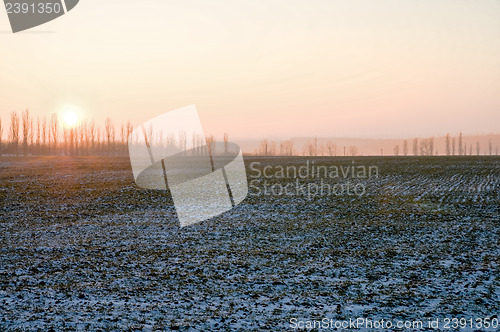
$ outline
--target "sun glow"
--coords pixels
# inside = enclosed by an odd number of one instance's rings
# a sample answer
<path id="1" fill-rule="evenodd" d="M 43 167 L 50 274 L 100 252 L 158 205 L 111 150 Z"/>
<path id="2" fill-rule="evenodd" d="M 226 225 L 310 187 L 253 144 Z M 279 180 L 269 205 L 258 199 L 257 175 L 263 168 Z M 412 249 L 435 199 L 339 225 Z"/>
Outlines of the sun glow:
<path id="1" fill-rule="evenodd" d="M 79 115 L 78 114 L 75 110 L 67 110 L 63 112 L 63 116 L 62 116 L 64 124 L 66 127 L 71 128 L 75 126 L 79 123 L 80 119 Z"/>

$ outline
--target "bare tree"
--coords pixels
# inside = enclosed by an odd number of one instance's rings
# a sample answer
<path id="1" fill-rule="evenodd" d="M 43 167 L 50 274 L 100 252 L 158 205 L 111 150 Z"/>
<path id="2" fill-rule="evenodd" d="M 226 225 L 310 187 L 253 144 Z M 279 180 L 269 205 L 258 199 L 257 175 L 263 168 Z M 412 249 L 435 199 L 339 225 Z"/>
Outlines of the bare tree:
<path id="1" fill-rule="evenodd" d="M 42 122 L 42 126 L 41 139 L 43 149 L 45 149 L 47 140 L 47 122 L 46 117 L 44 117 Z"/>
<path id="2" fill-rule="evenodd" d="M 78 149 L 78 154 L 83 154 L 85 150 L 86 146 L 86 142 L 88 134 L 87 131 L 87 121 L 85 120 L 80 122 L 77 131 L 78 143 L 77 141 Z"/>
<path id="3" fill-rule="evenodd" d="M 358 154 L 358 150 L 357 146 L 353 145 L 352 145 L 348 147 L 349 151 L 349 154 L 352 156 L 357 156 Z"/>
<path id="4" fill-rule="evenodd" d="M 276 142 L 272 141 L 271 141 L 269 145 L 269 154 L 270 156 L 274 156 L 277 155 L 277 147 Z"/>
<path id="5" fill-rule="evenodd" d="M 325 147 L 324 143 L 319 143 L 321 144 L 317 145 L 317 152 L 316 150 L 317 155 L 322 156 L 324 156 L 325 152 Z"/>
<path id="6" fill-rule="evenodd" d="M 57 114 L 53 113 L 51 116 L 50 129 L 50 133 L 51 135 L 54 148 L 54 153 L 57 154 L 56 152 L 59 134 L 58 121 Z"/>
<path id="7" fill-rule="evenodd" d="M 39 153 L 41 142 L 41 126 L 40 119 L 41 118 L 37 117 L 36 126 L 36 149 Z"/>
<path id="8" fill-rule="evenodd" d="M 459 135 L 458 146 L 458 151 L 459 155 L 464 155 L 465 153 L 464 154 L 463 143 L 463 138 L 462 133 L 461 131 Z"/>
<path id="9" fill-rule="evenodd" d="M 126 143 L 127 145 L 130 138 L 131 140 L 131 135 L 133 131 L 133 126 L 130 121 L 127 121 L 126 128 Z M 125 151 L 127 151 L 127 149 L 125 146 Z M 187 138 L 186 139 L 187 141 Z"/>
<path id="10" fill-rule="evenodd" d="M 293 154 L 294 141 L 290 139 L 288 140 L 282 141 L 280 144 L 280 155 L 285 156 L 292 156 Z"/>
<path id="11" fill-rule="evenodd" d="M 315 156 L 315 144 L 312 142 L 309 141 L 305 143 L 304 148 L 304 155 L 313 156 Z"/>
<path id="12" fill-rule="evenodd" d="M 455 156 L 456 152 L 456 142 L 455 137 L 452 137 L 452 155 Z"/>
<path id="13" fill-rule="evenodd" d="M 286 140 L 279 143 L 279 155 L 282 156 L 287 156 L 288 154 L 287 146 L 287 142 Z"/>
<path id="14" fill-rule="evenodd" d="M 449 156 L 450 156 L 451 152 L 451 147 L 450 134 L 448 134 L 450 133 L 446 134 L 446 155 Z"/>
<path id="15" fill-rule="evenodd" d="M 399 145 L 396 145 L 394 148 L 394 154 L 395 156 L 399 156 Z"/>
<path id="16" fill-rule="evenodd" d="M 81 122 L 79 128 L 80 146 L 79 151 L 80 149 L 80 154 L 88 154 L 89 147 L 90 141 L 90 135 L 88 122 L 86 120 Z"/>
<path id="17" fill-rule="evenodd" d="M 326 148 L 329 156 L 336 156 L 337 150 L 337 146 L 332 141 L 328 141 L 326 144 Z"/>
<path id="18" fill-rule="evenodd" d="M 114 150 L 115 134 L 115 130 L 110 118 L 108 116 L 105 121 L 105 136 L 107 144 L 107 149 L 110 150 Z"/>
<path id="19" fill-rule="evenodd" d="M 123 151 L 127 151 L 127 146 L 130 134 L 132 133 L 133 129 L 132 125 L 131 124 L 129 120 L 126 124 L 122 124 L 121 127 L 120 135 L 122 148 Z M 186 140 L 186 135 L 184 132 L 184 140 Z"/>
<path id="20" fill-rule="evenodd" d="M 215 152 L 216 141 L 215 137 L 212 135 L 206 137 L 207 146 L 210 157 L 211 156 L 215 155 L 216 151 Z"/>
<path id="21" fill-rule="evenodd" d="M 260 142 L 259 153 L 265 156 L 271 155 L 270 154 L 270 145 L 267 139 L 265 139 Z"/>
<path id="22" fill-rule="evenodd" d="M 11 113 L 11 123 L 9 136 L 9 140 L 11 144 L 13 152 L 13 153 L 17 153 L 18 149 L 19 139 L 19 118 L 17 114 L 18 113 L 14 111 L 12 112 Z"/>
<path id="23" fill-rule="evenodd" d="M 224 153 L 227 154 L 228 152 L 229 144 L 228 133 L 224 133 L 223 139 L 224 145 Z"/>
<path id="24" fill-rule="evenodd" d="M 22 140 L 23 154 L 26 155 L 28 151 L 28 145 L 30 133 L 30 118 L 29 111 L 27 108 L 22 114 Z"/>
<path id="25" fill-rule="evenodd" d="M 95 130 L 95 139 L 96 137 L 95 143 L 95 147 L 96 151 L 100 151 L 101 149 L 101 138 L 102 136 L 101 129 L 96 127 Z"/>
<path id="26" fill-rule="evenodd" d="M 403 150 L 404 156 L 407 156 L 408 154 L 408 141 L 406 140 L 404 140 L 403 145 Z"/>
<path id="27" fill-rule="evenodd" d="M 433 138 L 430 138 L 426 139 L 422 139 L 420 143 L 420 155 L 423 156 L 432 156 L 433 154 Z"/>
<path id="28" fill-rule="evenodd" d="M 478 140 L 476 143 L 476 151 L 478 157 L 480 154 L 480 143 Z"/>
<path id="29" fill-rule="evenodd" d="M 35 129 L 33 120 L 31 117 L 29 124 L 29 148 L 32 149 L 33 149 L 35 137 Z"/>
<path id="30" fill-rule="evenodd" d="M 88 126 L 88 130 L 90 143 L 90 148 L 92 151 L 93 152 L 95 151 L 96 137 L 96 131 L 95 122 L 92 120 Z"/>
<path id="31" fill-rule="evenodd" d="M 490 139 L 488 143 L 489 151 L 489 155 L 492 156 L 492 151 L 493 149 L 492 142 Z M 1 132 L 0 130 L 0 134 L 1 136 Z"/>
<path id="32" fill-rule="evenodd" d="M 179 134 L 179 147 L 182 151 L 186 151 L 187 147 L 187 135 L 185 131 L 180 131 Z M 215 145 L 214 148 L 215 150 Z"/>
<path id="33" fill-rule="evenodd" d="M 0 119 L 0 156 L 2 152 L 2 140 L 3 130 L 1 118 Z"/>
<path id="34" fill-rule="evenodd" d="M 413 154 L 414 156 L 418 156 L 418 138 L 414 138 L 413 143 Z"/>
<path id="35" fill-rule="evenodd" d="M 69 138 L 68 129 L 63 126 L 62 130 L 63 138 L 63 154 L 67 154 L 66 155 L 70 152 L 68 152 L 69 146 Z"/>

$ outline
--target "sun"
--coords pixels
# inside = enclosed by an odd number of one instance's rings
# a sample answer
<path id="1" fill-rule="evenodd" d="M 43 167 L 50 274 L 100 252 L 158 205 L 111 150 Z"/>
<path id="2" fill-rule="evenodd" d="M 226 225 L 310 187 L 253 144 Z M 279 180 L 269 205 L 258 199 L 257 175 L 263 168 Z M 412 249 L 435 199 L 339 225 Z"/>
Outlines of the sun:
<path id="1" fill-rule="evenodd" d="M 75 126 L 79 122 L 79 118 L 78 114 L 74 111 L 70 110 L 66 110 L 63 115 L 63 119 L 65 126 L 70 127 L 70 128 Z"/>

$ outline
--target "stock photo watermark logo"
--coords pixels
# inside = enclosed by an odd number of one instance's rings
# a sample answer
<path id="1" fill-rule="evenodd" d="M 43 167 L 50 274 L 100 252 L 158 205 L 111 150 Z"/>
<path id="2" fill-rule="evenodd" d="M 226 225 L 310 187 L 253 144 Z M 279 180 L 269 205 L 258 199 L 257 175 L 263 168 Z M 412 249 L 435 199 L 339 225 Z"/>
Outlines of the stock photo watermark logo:
<path id="1" fill-rule="evenodd" d="M 261 162 L 253 162 L 250 164 L 249 185 L 249 196 L 286 196 L 290 197 L 297 196 L 304 197 L 311 201 L 314 197 L 336 196 L 356 196 L 360 198 L 366 195 L 367 187 L 365 180 L 379 177 L 379 167 L 374 165 L 369 166 L 356 164 L 353 160 L 350 164 L 344 165 L 317 165 L 314 160 L 306 160 L 300 165 L 269 165 L 262 167 Z"/>
<path id="2" fill-rule="evenodd" d="M 79 0 L 3 0 L 13 33 L 22 31 L 44 24 L 57 18 L 65 14 L 74 8 L 78 4 Z"/>
<path id="3" fill-rule="evenodd" d="M 244 200 L 248 193 L 248 184 L 242 152 L 238 145 L 226 141 L 218 143 L 205 137 L 195 105 L 185 107 L 165 113 L 146 122 L 134 129 L 128 139 L 130 160 L 135 181 L 138 186 L 145 189 L 169 190 L 171 194 L 181 227 L 191 225 L 211 218 L 230 210 Z"/>

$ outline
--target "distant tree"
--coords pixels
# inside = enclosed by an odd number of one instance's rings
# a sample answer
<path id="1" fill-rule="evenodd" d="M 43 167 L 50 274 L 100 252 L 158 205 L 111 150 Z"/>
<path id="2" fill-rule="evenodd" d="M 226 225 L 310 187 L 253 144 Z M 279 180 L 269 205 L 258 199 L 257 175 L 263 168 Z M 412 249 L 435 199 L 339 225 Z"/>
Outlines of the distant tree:
<path id="1" fill-rule="evenodd" d="M 30 133 L 30 116 L 29 111 L 27 108 L 22 114 L 22 144 L 23 154 L 26 155 L 28 151 L 28 145 Z"/>
<path id="2" fill-rule="evenodd" d="M 429 140 L 428 145 L 429 145 L 428 149 L 429 147 L 429 156 L 433 156 L 434 154 L 434 137 L 431 137 Z"/>
<path id="3" fill-rule="evenodd" d="M 308 141 L 304 146 L 304 155 L 311 156 L 315 156 L 316 154 L 315 144 L 312 142 Z"/>
<path id="4" fill-rule="evenodd" d="M 456 152 L 456 141 L 455 137 L 452 137 L 452 155 L 455 156 Z"/>
<path id="5" fill-rule="evenodd" d="M 425 139 L 422 139 L 420 143 L 420 148 L 419 155 L 424 156 L 427 154 L 427 143 Z"/>
<path id="6" fill-rule="evenodd" d="M 259 153 L 260 154 L 264 156 L 269 156 L 270 154 L 270 145 L 267 139 L 265 139 L 260 142 Z"/>
<path id="7" fill-rule="evenodd" d="M 325 147 L 324 143 L 320 143 L 317 145 L 317 149 L 316 154 L 320 156 L 324 156 L 325 154 Z"/>
<path id="8" fill-rule="evenodd" d="M 41 124 L 40 119 L 41 118 L 37 117 L 36 124 L 36 150 L 39 152 L 41 144 Z"/>
<path id="9" fill-rule="evenodd" d="M 32 118 L 31 117 L 29 124 L 29 148 L 33 149 L 35 138 L 35 125 Z"/>
<path id="10" fill-rule="evenodd" d="M 3 130 L 1 118 L 0 119 L 0 156 L 2 152 L 2 140 Z"/>
<path id="11" fill-rule="evenodd" d="M 50 134 L 51 136 L 54 149 L 54 154 L 56 154 L 57 145 L 59 134 L 58 121 L 57 114 L 53 113 L 51 116 L 50 129 Z"/>
<path id="12" fill-rule="evenodd" d="M 407 156 L 408 154 L 408 141 L 406 140 L 404 140 L 403 145 L 403 150 L 404 156 Z"/>
<path id="13" fill-rule="evenodd" d="M 110 118 L 108 116 L 105 121 L 105 136 L 107 144 L 107 148 L 108 150 L 112 150 L 115 139 L 115 134 L 114 127 L 112 123 Z"/>
<path id="14" fill-rule="evenodd" d="M 489 151 L 489 155 L 492 156 L 492 148 L 493 150 L 492 142 L 490 139 L 488 143 Z"/>
<path id="15" fill-rule="evenodd" d="M 92 154 L 94 149 L 95 141 L 94 143 L 95 137 L 95 124 L 93 120 L 92 120 L 86 124 L 86 130 L 85 139 L 86 149 L 88 154 Z"/>
<path id="16" fill-rule="evenodd" d="M 127 134 L 126 127 L 123 123 L 120 128 L 120 142 L 123 147 L 125 146 L 127 138 Z"/>
<path id="17" fill-rule="evenodd" d="M 91 147 L 89 148 L 93 151 L 91 152 L 95 152 L 96 146 L 96 138 L 97 132 L 94 121 L 92 120 L 89 125 L 88 127 L 89 137 Z"/>
<path id="18" fill-rule="evenodd" d="M 98 153 L 101 149 L 102 141 L 101 137 L 102 137 L 101 129 L 99 128 L 95 128 L 96 137 L 95 144 L 95 149 Z"/>
<path id="19" fill-rule="evenodd" d="M 451 145 L 450 138 L 450 134 L 448 134 L 450 133 L 446 134 L 446 155 L 449 156 L 450 156 L 451 152 Z"/>
<path id="20" fill-rule="evenodd" d="M 269 155 L 273 156 L 277 155 L 277 147 L 276 142 L 272 141 L 271 140 L 269 147 L 269 153 L 270 153 Z"/>
<path id="21" fill-rule="evenodd" d="M 285 156 L 285 148 L 284 141 L 283 141 L 281 142 L 280 143 L 279 148 L 280 152 L 278 153 L 282 156 Z"/>
<path id="22" fill-rule="evenodd" d="M 134 128 L 131 122 L 129 121 L 127 121 L 126 129 L 127 131 L 127 142 L 129 138 L 132 133 Z"/>
<path id="23" fill-rule="evenodd" d="M 476 143 L 476 151 L 478 157 L 480 154 L 480 143 L 478 140 Z"/>
<path id="24" fill-rule="evenodd" d="M 396 145 L 394 148 L 394 154 L 395 156 L 399 156 L 399 145 Z"/>
<path id="25" fill-rule="evenodd" d="M 280 144 L 280 155 L 285 156 L 291 156 L 293 155 L 293 151 L 294 141 L 291 139 L 283 141 Z"/>
<path id="26" fill-rule="evenodd" d="M 458 142 L 458 151 L 459 155 L 464 155 L 463 143 L 463 139 L 462 132 L 460 132 Z"/>
<path id="27" fill-rule="evenodd" d="M 228 133 L 224 133 L 223 139 L 224 143 L 224 153 L 227 154 L 228 152 L 229 144 Z"/>
<path id="28" fill-rule="evenodd" d="M 179 147 L 181 150 L 182 151 L 186 151 L 187 149 L 187 135 L 185 131 L 180 131 L 179 134 Z M 214 145 L 214 149 L 215 151 L 215 147 Z M 214 140 L 215 142 L 215 137 Z"/>
<path id="29" fill-rule="evenodd" d="M 18 153 L 19 137 L 19 118 L 17 114 L 18 113 L 14 111 L 12 112 L 11 113 L 11 122 L 9 136 L 9 140 L 14 154 Z"/>
<path id="30" fill-rule="evenodd" d="M 62 150 L 63 154 L 68 154 L 69 142 L 69 138 L 68 129 L 63 126 L 62 131 Z"/>
<path id="31" fill-rule="evenodd" d="M 42 127 L 41 135 L 42 149 L 44 149 L 46 148 L 47 138 L 47 121 L 46 117 L 44 117 L 42 122 L 41 129 Z"/>
<path id="32" fill-rule="evenodd" d="M 423 156 L 432 156 L 433 154 L 433 138 L 430 138 L 426 139 L 422 139 L 420 143 L 420 155 Z"/>
<path id="33" fill-rule="evenodd" d="M 418 138 L 414 138 L 413 143 L 413 154 L 414 156 L 418 156 L 419 152 L 418 151 Z"/>
<path id="34" fill-rule="evenodd" d="M 336 156 L 337 150 L 337 146 L 332 141 L 328 141 L 326 144 L 326 148 L 329 156 Z"/>
<path id="35" fill-rule="evenodd" d="M 206 138 L 206 139 L 208 151 L 210 155 L 214 155 L 216 152 L 216 140 L 214 136 L 212 135 L 207 137 Z"/>
<path id="36" fill-rule="evenodd" d="M 197 149 L 196 149 L 198 154 L 201 154 L 204 150 L 204 149 L 206 142 L 205 138 L 201 135 L 196 135 L 196 143 Z"/>
<path id="37" fill-rule="evenodd" d="M 289 139 L 288 141 L 287 139 L 287 153 L 288 151 L 287 155 L 292 156 L 295 154 L 294 147 L 295 143 L 293 139 Z"/>
<path id="38" fill-rule="evenodd" d="M 353 145 L 352 145 L 350 146 L 349 147 L 349 154 L 352 156 L 357 156 L 358 154 L 358 150 L 357 146 Z"/>
<path id="39" fill-rule="evenodd" d="M 76 152 L 77 136 L 76 129 L 74 126 L 73 128 L 69 128 L 68 132 L 69 136 L 69 153 L 73 156 Z"/>
<path id="40" fill-rule="evenodd" d="M 78 154 L 83 154 L 88 148 L 87 140 L 88 142 L 87 121 L 85 120 L 80 122 L 78 128 L 76 129 L 77 131 L 77 140 Z"/>

